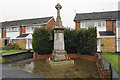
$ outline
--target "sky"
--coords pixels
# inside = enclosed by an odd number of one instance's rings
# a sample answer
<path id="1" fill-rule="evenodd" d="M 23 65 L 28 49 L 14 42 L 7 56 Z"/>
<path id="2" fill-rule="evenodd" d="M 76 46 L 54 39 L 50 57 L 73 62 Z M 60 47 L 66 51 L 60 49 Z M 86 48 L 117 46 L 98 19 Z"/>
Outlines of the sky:
<path id="1" fill-rule="evenodd" d="M 16 20 L 26 19 L 37 18 L 53 16 L 56 21 L 57 13 L 57 11 L 55 7 L 56 4 L 59 3 L 62 5 L 62 8 L 60 12 L 61 16 L 61 21 L 62 19 L 63 25 L 64 27 L 75 28 L 75 22 L 73 21 L 76 13 L 83 13 L 98 12 L 109 11 L 113 11 L 118 10 L 118 3 L 120 0 L 0 0 L 0 22 Z"/>

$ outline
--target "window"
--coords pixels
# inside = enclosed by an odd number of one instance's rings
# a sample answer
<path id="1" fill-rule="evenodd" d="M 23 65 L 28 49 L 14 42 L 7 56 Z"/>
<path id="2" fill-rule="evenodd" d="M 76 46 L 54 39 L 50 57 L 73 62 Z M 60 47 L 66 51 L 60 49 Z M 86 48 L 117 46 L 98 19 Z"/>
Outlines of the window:
<path id="1" fill-rule="evenodd" d="M 34 27 L 26 27 L 26 31 L 29 32 L 34 31 Z"/>
<path id="2" fill-rule="evenodd" d="M 98 21 L 98 27 L 101 27 L 101 21 Z"/>
<path id="3" fill-rule="evenodd" d="M 102 26 L 105 26 L 105 21 L 102 21 Z"/>
<path id="4" fill-rule="evenodd" d="M 90 21 L 89 22 L 85 22 L 85 27 L 94 27 L 94 22 Z"/>
<path id="5" fill-rule="evenodd" d="M 11 27 L 11 28 L 7 30 L 9 31 L 19 31 L 19 28 L 17 27 Z"/>
<path id="6" fill-rule="evenodd" d="M 98 27 L 104 27 L 105 25 L 105 21 L 98 21 Z"/>
<path id="7" fill-rule="evenodd" d="M 10 30 L 10 28 L 6 28 L 6 31 L 9 32 Z"/>

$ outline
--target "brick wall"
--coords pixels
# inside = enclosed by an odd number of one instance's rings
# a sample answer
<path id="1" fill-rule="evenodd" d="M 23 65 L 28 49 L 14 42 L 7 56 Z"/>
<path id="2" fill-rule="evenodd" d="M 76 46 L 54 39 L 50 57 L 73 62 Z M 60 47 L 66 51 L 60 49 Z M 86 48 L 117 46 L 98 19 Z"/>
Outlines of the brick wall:
<path id="1" fill-rule="evenodd" d="M 5 45 L 5 40 L 4 39 L 0 39 L 0 47 L 4 47 Z"/>
<path id="2" fill-rule="evenodd" d="M 26 26 L 20 26 L 19 29 L 19 34 L 26 33 Z"/>
<path id="3" fill-rule="evenodd" d="M 112 25 L 113 27 L 113 31 L 115 35 L 116 33 L 116 21 L 114 20 L 106 20 L 106 30 L 108 31 L 112 31 Z"/>
<path id="4" fill-rule="evenodd" d="M 46 25 L 42 25 L 44 26 L 42 27 L 53 28 L 54 24 L 55 24 L 55 20 L 53 19 L 51 19 Z"/>
<path id="5" fill-rule="evenodd" d="M 6 38 L 6 30 L 7 29 L 3 28 L 1 30 L 1 38 Z"/>
<path id="6" fill-rule="evenodd" d="M 85 55 L 73 54 L 67 54 L 69 58 L 80 58 L 92 61 L 96 61 L 94 59 L 94 56 Z M 52 56 L 50 55 L 52 54 L 49 54 L 41 55 L 35 52 L 33 54 L 33 59 L 37 59 L 35 58 L 40 59 L 45 59 Z"/>
<path id="7" fill-rule="evenodd" d="M 19 29 L 19 34 L 22 34 L 22 26 L 20 26 Z"/>
<path id="8" fill-rule="evenodd" d="M 101 45 L 101 51 L 104 52 L 113 52 L 111 53 L 116 52 L 116 46 L 115 41 L 115 37 L 111 37 L 113 38 L 102 38 L 100 39 Z"/>
<path id="9" fill-rule="evenodd" d="M 26 49 L 26 39 L 17 39 L 17 43 L 21 49 Z"/>
<path id="10" fill-rule="evenodd" d="M 80 29 L 80 22 L 75 22 L 75 29 Z"/>
<path id="11" fill-rule="evenodd" d="M 26 33 L 26 26 L 23 26 L 22 29 L 22 33 Z"/>

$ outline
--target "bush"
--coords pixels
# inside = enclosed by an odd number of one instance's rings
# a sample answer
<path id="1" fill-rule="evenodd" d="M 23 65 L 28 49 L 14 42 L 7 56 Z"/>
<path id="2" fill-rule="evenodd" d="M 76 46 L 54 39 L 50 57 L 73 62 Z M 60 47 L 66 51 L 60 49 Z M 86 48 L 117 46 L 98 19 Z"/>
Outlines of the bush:
<path id="1" fill-rule="evenodd" d="M 39 53 L 40 54 L 47 54 L 52 52 L 53 48 L 53 40 L 52 42 L 53 38 L 52 34 L 53 32 L 52 31 L 54 30 L 49 30 L 46 28 L 42 28 L 40 29 L 39 27 L 37 30 L 36 28 L 33 34 L 32 44 L 34 51 Z"/>
<path id="2" fill-rule="evenodd" d="M 65 42 L 65 49 L 67 52 L 68 53 L 77 53 L 77 46 L 76 41 L 77 31 L 75 30 L 66 29 L 64 30 L 64 34 L 65 40 L 64 38 Z"/>
<path id="3" fill-rule="evenodd" d="M 71 30 L 68 28 L 64 30 L 65 44 L 65 49 L 67 52 L 68 53 L 78 53 L 92 55 L 97 51 L 97 37 L 96 28 L 92 27 L 93 28 L 83 29 L 75 30 Z M 34 51 L 39 53 L 40 54 L 45 54 L 52 53 L 54 41 L 54 37 L 53 33 L 54 34 L 53 30 L 50 30 L 46 28 L 42 28 L 40 29 L 36 29 L 34 32 L 32 42 L 33 47 Z"/>
<path id="4" fill-rule="evenodd" d="M 15 42 L 14 43 L 10 43 L 6 46 L 6 50 L 13 49 L 17 49 L 15 50 L 19 49 L 19 45 Z"/>
<path id="5" fill-rule="evenodd" d="M 97 50 L 96 46 L 97 48 L 97 37 L 96 28 L 92 27 L 93 28 L 83 29 L 75 30 L 65 29 L 65 34 L 64 32 L 65 38 L 65 48 L 68 53 L 79 53 L 84 54 L 93 55 L 93 52 L 94 54 Z"/>
<path id="6" fill-rule="evenodd" d="M 19 49 L 19 45 L 15 42 L 13 43 L 12 44 L 14 48 L 14 49 L 18 50 Z"/>

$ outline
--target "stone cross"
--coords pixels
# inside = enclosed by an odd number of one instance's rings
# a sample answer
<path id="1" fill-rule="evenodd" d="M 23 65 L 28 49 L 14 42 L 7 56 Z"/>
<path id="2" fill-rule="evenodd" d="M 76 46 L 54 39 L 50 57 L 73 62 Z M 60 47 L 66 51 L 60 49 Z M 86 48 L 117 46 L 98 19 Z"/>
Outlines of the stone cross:
<path id="1" fill-rule="evenodd" d="M 55 7 L 57 10 L 57 16 L 55 25 L 58 27 L 62 27 L 62 23 L 60 15 L 60 9 L 63 7 L 58 3 Z"/>

